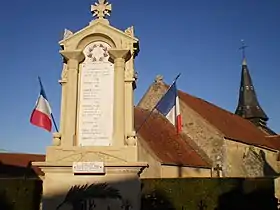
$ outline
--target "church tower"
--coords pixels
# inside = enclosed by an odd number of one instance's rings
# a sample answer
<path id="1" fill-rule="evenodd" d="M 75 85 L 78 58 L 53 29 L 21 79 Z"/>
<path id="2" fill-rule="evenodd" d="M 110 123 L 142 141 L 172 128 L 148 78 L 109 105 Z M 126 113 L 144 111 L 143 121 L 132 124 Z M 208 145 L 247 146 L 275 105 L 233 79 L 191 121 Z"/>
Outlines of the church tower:
<path id="1" fill-rule="evenodd" d="M 245 55 L 245 51 L 244 51 L 247 46 L 245 46 L 242 42 L 242 47 L 239 49 L 242 49 L 243 53 L 242 69 L 240 87 L 239 94 L 239 98 L 238 105 L 236 109 L 235 114 L 236 114 L 244 118 L 249 120 L 258 126 L 265 127 L 269 118 L 267 116 L 264 111 L 261 107 L 258 101 L 255 89 L 250 75 Z"/>

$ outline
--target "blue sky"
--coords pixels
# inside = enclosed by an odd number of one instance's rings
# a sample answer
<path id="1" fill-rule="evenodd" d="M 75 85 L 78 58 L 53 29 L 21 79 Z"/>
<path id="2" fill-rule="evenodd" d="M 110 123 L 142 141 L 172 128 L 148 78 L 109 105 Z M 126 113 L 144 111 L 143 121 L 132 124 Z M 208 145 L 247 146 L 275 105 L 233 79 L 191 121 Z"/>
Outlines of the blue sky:
<path id="1" fill-rule="evenodd" d="M 139 74 L 138 86 L 135 97 L 137 102 L 152 82 L 157 74 L 162 74 L 167 82 L 171 82 L 178 72 L 182 73 L 177 86 L 190 94 L 200 97 L 233 112 L 237 103 L 241 71 L 241 63 L 240 40 L 244 39 L 249 47 L 246 51 L 249 68 L 261 105 L 270 118 L 269 124 L 276 132 L 280 132 L 280 27 L 280 1 L 275 0 L 267 1 L 243 0 L 199 0 L 195 1 L 187 0 L 178 1 L 146 0 L 124 0 L 120 1 L 112 0 L 113 10 L 110 19 L 111 25 L 123 30 L 134 24 L 136 36 L 140 39 L 140 53 L 136 60 L 136 69 Z M 62 59 L 60 55 L 58 42 L 62 37 L 65 27 L 75 32 L 85 26 L 93 19 L 90 12 L 90 6 L 95 1 L 87 0 L 53 0 L 49 1 L 37 0 L 15 0 L 13 1 L 3 1 L 0 8 L 1 46 L 0 60 L 1 64 L 0 89 L 0 129 L 0 149 L 18 152 L 44 153 L 46 146 L 51 144 L 51 134 L 29 124 L 29 118 L 39 93 L 38 74 L 42 78 L 55 118 L 59 123 L 61 88 L 57 81 L 60 77 L 62 66 Z"/>

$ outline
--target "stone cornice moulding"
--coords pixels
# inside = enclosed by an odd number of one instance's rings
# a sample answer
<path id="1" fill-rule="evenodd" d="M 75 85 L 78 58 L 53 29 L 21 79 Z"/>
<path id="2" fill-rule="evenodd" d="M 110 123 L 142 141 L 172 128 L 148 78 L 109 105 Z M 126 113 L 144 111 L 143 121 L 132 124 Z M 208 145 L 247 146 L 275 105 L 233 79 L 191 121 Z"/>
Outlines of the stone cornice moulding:
<path id="1" fill-rule="evenodd" d="M 115 59 L 121 58 L 119 59 L 124 59 L 125 63 L 126 62 L 132 57 L 132 54 L 130 50 L 128 49 L 122 49 L 111 48 L 108 52 L 110 56 L 109 61 L 113 63 L 114 63 Z"/>
<path id="2" fill-rule="evenodd" d="M 138 43 L 139 42 L 138 37 L 137 39 L 134 35 L 133 37 L 130 35 L 121 30 L 114 27 L 101 21 L 94 21 L 89 25 L 74 33 L 70 36 L 58 42 L 60 44 L 58 45 L 63 45 L 68 41 L 74 37 L 85 32 L 91 28 L 96 28 L 99 24 L 101 28 L 98 28 L 99 33 L 101 33 L 107 29 L 111 30 L 116 33 L 119 34 L 124 37 L 134 41 L 136 43 Z M 86 37 L 88 35 L 87 33 Z"/>
<path id="3" fill-rule="evenodd" d="M 82 50 L 60 50 L 59 52 L 67 61 L 70 60 L 75 60 L 79 63 L 81 63 L 85 58 L 84 54 Z"/>
<path id="4" fill-rule="evenodd" d="M 136 174 L 140 175 L 145 168 L 149 167 L 148 163 L 144 162 L 131 162 L 127 163 L 104 163 L 105 170 L 105 174 Z M 55 173 L 73 173 L 72 168 L 72 162 L 32 162 L 32 165 L 40 168 L 43 172 L 48 173 L 48 172 Z"/>

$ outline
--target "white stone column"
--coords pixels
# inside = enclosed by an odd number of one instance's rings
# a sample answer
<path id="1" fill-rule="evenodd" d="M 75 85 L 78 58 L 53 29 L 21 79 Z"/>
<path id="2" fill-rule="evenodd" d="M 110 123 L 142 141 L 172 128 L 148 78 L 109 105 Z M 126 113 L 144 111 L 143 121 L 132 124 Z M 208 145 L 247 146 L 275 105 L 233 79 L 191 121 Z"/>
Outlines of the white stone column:
<path id="1" fill-rule="evenodd" d="M 61 74 L 61 78 L 58 82 L 60 83 L 61 87 L 61 102 L 60 124 L 59 132 L 62 136 L 64 133 L 64 119 L 66 107 L 65 105 L 66 105 L 67 92 L 66 92 L 67 74 L 67 64 L 65 63 L 63 63 L 63 69 Z"/>
<path id="2" fill-rule="evenodd" d="M 64 124 L 63 129 L 64 127 L 64 134 L 61 141 L 61 146 L 74 146 L 76 143 L 76 130 L 77 118 L 78 84 L 78 79 L 79 81 L 78 75 L 79 65 L 84 59 L 84 55 L 82 51 L 78 50 L 69 51 L 63 50 L 64 51 L 60 51 L 61 55 L 66 59 L 67 63 L 67 71 L 68 75 L 66 86 L 67 95 L 66 99 L 66 103 L 64 106 L 66 109 L 64 113 L 68 113 L 63 117 Z"/>
<path id="3" fill-rule="evenodd" d="M 114 106 L 113 133 L 113 145 L 116 146 L 124 146 L 125 134 L 125 91 L 124 89 L 125 85 L 124 81 L 125 75 L 125 63 L 131 58 L 131 54 L 130 50 L 114 49 L 110 49 L 112 50 L 109 50 L 110 59 L 109 59 L 113 64 L 114 62 Z"/>
<path id="4" fill-rule="evenodd" d="M 134 78 L 130 78 L 125 80 L 125 97 L 126 95 L 125 101 L 126 105 L 125 103 L 126 126 L 125 132 L 126 138 L 126 144 L 129 146 L 135 146 L 136 144 L 136 134 L 134 128 L 134 103 L 133 82 L 135 81 Z"/>

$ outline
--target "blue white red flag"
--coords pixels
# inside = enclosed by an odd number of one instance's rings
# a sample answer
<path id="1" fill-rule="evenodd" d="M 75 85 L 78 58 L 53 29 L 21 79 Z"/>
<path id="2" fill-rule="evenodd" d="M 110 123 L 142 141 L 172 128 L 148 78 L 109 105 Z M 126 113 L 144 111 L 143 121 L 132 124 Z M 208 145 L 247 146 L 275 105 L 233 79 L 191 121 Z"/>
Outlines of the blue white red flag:
<path id="1" fill-rule="evenodd" d="M 39 77 L 40 88 L 41 88 L 39 97 L 38 98 L 34 109 L 31 115 L 30 120 L 31 124 L 42 128 L 50 132 L 51 132 L 52 128 L 52 114 L 50 105 L 48 101 L 43 87 L 41 81 Z"/>
<path id="2" fill-rule="evenodd" d="M 170 121 L 176 128 L 178 133 L 182 131 L 182 117 L 181 117 L 179 101 L 178 92 L 176 86 L 176 79 L 175 81 L 170 87 L 163 97 L 160 100 L 156 106 L 156 109 Z"/>

